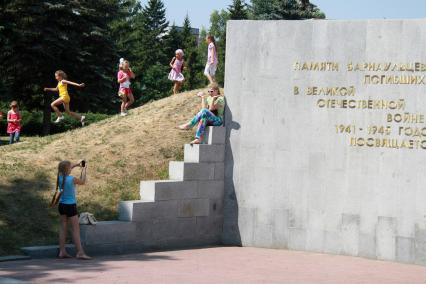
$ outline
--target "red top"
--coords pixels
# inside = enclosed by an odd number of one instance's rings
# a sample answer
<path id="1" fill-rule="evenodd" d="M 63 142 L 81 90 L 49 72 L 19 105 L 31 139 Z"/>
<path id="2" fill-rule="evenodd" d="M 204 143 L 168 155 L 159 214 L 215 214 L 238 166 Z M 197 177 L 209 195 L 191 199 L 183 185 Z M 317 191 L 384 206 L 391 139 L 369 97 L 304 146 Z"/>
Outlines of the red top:
<path id="1" fill-rule="evenodd" d="M 9 134 L 13 133 L 18 132 L 21 130 L 21 126 L 20 122 L 8 122 L 7 129 L 7 133 Z M 8 117 L 7 115 L 8 120 L 21 119 L 21 116 L 19 112 L 8 111 Z"/>

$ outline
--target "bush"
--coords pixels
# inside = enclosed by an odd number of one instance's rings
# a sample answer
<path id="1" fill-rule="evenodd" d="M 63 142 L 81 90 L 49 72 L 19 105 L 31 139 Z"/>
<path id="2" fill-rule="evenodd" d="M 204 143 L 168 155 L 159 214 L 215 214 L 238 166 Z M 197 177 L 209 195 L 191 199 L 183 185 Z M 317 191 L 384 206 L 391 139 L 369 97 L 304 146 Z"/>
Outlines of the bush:
<path id="1" fill-rule="evenodd" d="M 21 111 L 22 119 L 22 135 L 31 136 L 42 135 L 43 123 L 43 112 L 31 112 L 23 110 Z M 78 121 L 66 115 L 65 114 L 65 119 L 61 123 L 57 124 L 51 123 L 51 130 L 50 134 L 60 133 L 80 127 L 81 127 L 81 123 Z M 88 113 L 83 115 L 87 116 L 86 117 L 86 125 L 100 121 L 110 117 L 110 116 L 106 114 L 92 113 Z M 4 135 L 6 133 L 7 125 L 7 112 L 3 112 L 3 119 L 0 123 L 0 135 Z M 54 121 L 56 119 L 56 115 L 53 112 L 51 121 Z"/>

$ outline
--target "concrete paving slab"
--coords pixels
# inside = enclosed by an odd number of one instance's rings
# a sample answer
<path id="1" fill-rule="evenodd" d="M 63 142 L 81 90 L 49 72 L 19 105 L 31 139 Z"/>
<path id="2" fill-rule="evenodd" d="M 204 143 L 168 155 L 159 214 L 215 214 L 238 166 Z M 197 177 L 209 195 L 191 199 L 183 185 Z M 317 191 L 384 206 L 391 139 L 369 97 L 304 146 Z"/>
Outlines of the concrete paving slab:
<path id="1" fill-rule="evenodd" d="M 426 275 L 426 267 L 408 264 L 381 261 L 345 256 L 283 250 L 233 247 L 212 247 L 214 248 L 195 249 L 103 257 L 98 257 L 90 261 L 47 259 L 0 263 L 0 276 L 35 283 L 164 283 L 258 283 L 335 284 L 339 283 L 352 284 L 358 283 L 415 284 L 425 283 Z"/>

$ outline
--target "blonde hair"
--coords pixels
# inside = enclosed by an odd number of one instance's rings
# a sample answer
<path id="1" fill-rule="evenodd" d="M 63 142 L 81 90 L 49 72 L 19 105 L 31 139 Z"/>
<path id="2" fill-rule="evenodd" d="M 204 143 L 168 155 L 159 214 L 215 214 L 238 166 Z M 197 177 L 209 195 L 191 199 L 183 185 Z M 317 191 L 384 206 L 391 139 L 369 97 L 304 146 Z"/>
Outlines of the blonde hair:
<path id="1" fill-rule="evenodd" d="M 216 83 L 212 83 L 208 85 L 208 88 L 210 88 L 214 90 L 217 90 L 218 94 L 221 95 L 220 88 L 218 84 Z"/>
<path id="2" fill-rule="evenodd" d="M 60 70 L 57 70 L 55 73 L 55 75 L 59 75 L 62 79 L 67 79 L 67 75 L 64 71 Z"/>
<path id="3" fill-rule="evenodd" d="M 182 54 L 180 55 L 184 56 L 184 53 L 182 49 L 177 49 L 175 52 L 175 54 Z"/>
<path id="4" fill-rule="evenodd" d="M 63 190 L 64 190 L 64 188 L 66 177 L 69 173 L 68 172 L 71 166 L 71 162 L 66 160 L 62 161 L 58 164 L 57 180 L 56 183 L 56 190 L 58 190 L 59 186 L 59 177 L 62 176 L 62 183 L 60 188 Z"/>
<path id="5" fill-rule="evenodd" d="M 128 60 L 120 60 L 119 66 L 119 70 L 124 70 L 124 67 L 123 67 L 125 63 L 126 63 L 130 64 Z"/>

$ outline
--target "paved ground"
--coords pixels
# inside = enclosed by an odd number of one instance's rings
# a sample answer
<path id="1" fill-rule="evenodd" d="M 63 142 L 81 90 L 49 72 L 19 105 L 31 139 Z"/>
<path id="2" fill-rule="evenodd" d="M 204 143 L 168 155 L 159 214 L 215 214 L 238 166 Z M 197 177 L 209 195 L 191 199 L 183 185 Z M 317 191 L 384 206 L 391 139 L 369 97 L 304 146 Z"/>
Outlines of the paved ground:
<path id="1" fill-rule="evenodd" d="M 357 283 L 392 284 L 396 283 L 409 284 L 426 283 L 426 267 L 368 260 L 359 258 L 301 252 L 252 248 L 221 247 L 213 248 L 160 252 L 110 257 L 99 257 L 91 261 L 65 260 L 50 259 L 46 260 L 36 260 L 0 263 L 0 277 L 7 277 L 35 283 L 183 283 L 245 283 L 308 283 L 323 284 L 341 283 L 348 284 Z"/>

